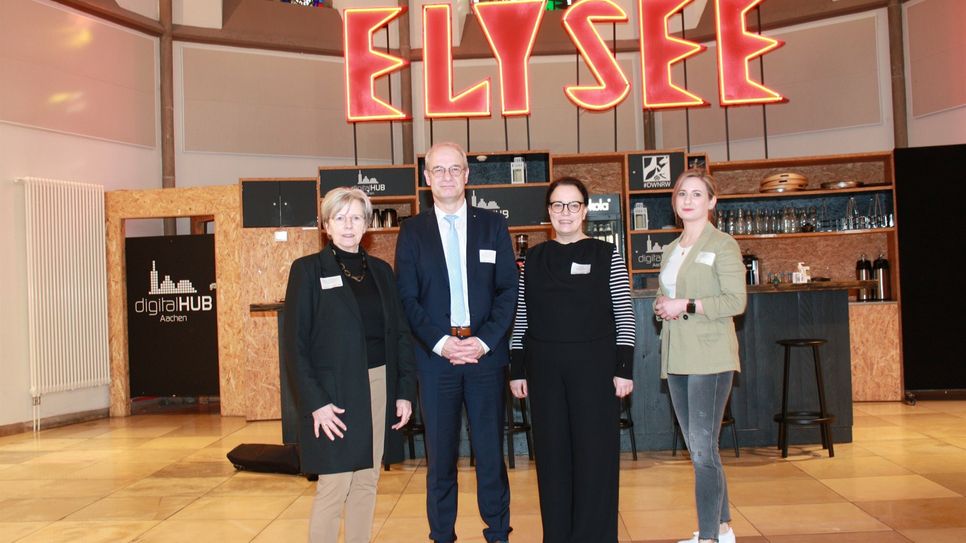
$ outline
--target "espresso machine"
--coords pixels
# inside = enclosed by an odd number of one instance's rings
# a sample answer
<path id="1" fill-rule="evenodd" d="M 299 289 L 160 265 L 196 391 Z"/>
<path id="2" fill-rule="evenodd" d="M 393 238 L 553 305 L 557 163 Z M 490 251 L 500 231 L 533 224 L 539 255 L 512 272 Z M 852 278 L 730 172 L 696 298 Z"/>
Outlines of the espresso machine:
<path id="1" fill-rule="evenodd" d="M 590 195 L 587 205 L 588 212 L 586 222 L 586 232 L 588 236 L 614 244 L 621 255 L 625 255 L 625 246 L 623 220 L 622 219 L 620 194 L 617 193 Z"/>

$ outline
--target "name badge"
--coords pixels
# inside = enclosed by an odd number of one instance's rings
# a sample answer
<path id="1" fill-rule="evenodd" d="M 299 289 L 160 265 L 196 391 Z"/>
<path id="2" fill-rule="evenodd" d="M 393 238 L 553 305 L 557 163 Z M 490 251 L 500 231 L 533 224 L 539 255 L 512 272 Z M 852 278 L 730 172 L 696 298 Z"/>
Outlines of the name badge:
<path id="1" fill-rule="evenodd" d="M 700 252 L 697 256 L 695 260 L 697 263 L 704 264 L 709 266 L 713 265 L 716 255 L 715 253 L 709 252 Z"/>
<path id="2" fill-rule="evenodd" d="M 321 288 L 324 290 L 335 288 L 343 286 L 342 275 L 335 275 L 337 276 L 323 277 L 320 278 Z"/>
<path id="3" fill-rule="evenodd" d="M 573 262 L 571 268 L 571 275 L 580 275 L 589 274 L 591 271 L 591 264 L 584 264 Z"/>
<path id="4" fill-rule="evenodd" d="M 496 251 L 488 249 L 480 249 L 480 255 L 479 255 L 481 263 L 487 263 L 496 264 Z"/>

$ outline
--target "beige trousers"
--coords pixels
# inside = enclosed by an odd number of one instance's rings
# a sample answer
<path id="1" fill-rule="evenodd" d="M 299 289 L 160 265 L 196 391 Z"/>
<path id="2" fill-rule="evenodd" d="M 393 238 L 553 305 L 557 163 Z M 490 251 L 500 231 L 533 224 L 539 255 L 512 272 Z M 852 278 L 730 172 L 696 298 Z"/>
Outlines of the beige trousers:
<path id="1" fill-rule="evenodd" d="M 344 510 L 345 530 L 345 543 L 370 543 L 377 490 L 384 447 L 386 401 L 386 365 L 368 370 L 372 405 L 373 453 L 373 468 L 350 472 L 319 475 L 309 525 L 309 543 L 337 543 L 339 538 L 340 520 Z"/>

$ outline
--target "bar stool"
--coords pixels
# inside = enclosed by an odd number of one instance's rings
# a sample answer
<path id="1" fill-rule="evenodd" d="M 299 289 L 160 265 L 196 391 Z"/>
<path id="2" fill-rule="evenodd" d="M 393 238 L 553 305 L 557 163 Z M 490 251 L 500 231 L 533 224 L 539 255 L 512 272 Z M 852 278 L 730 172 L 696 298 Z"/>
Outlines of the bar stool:
<path id="1" fill-rule="evenodd" d="M 731 430 L 734 451 L 736 457 L 740 457 L 740 448 L 737 435 L 735 420 L 733 416 L 731 407 L 732 397 L 729 391 L 729 396 L 727 401 L 725 407 L 721 424 L 722 428 L 729 426 Z M 673 411 L 673 404 L 672 407 L 673 434 L 672 441 L 672 456 L 676 456 L 679 435 L 683 438 L 683 434 L 676 416 Z M 719 447 L 720 445 L 720 432 L 719 434 Z"/>
<path id="2" fill-rule="evenodd" d="M 634 424 L 631 413 L 630 397 L 629 395 L 622 398 L 620 402 L 619 431 L 628 430 L 632 449 L 632 456 L 634 461 L 638 460 L 635 435 L 633 430 Z"/>
<path id="3" fill-rule="evenodd" d="M 830 457 L 834 457 L 834 451 L 832 439 L 831 423 L 835 421 L 835 416 L 827 412 L 824 388 L 824 381 L 822 373 L 819 346 L 824 345 L 828 341 L 823 339 L 795 338 L 778 340 L 777 343 L 784 347 L 784 365 L 782 399 L 782 411 L 774 416 L 774 421 L 779 424 L 778 448 L 782 450 L 782 458 L 788 457 L 788 425 L 806 426 L 819 425 L 823 449 L 827 449 Z M 788 411 L 791 350 L 796 347 L 811 347 L 819 404 L 819 411 Z"/>
<path id="4" fill-rule="evenodd" d="M 506 434 L 506 442 L 509 468 L 515 469 L 515 453 L 514 436 L 518 433 L 525 433 L 528 455 L 530 461 L 534 460 L 532 441 L 532 437 L 531 424 L 529 419 L 527 398 L 516 399 L 513 395 L 507 391 L 505 394 L 506 418 L 505 426 Z M 514 415 L 514 400 L 517 400 L 521 416 L 522 421 L 517 421 Z"/>

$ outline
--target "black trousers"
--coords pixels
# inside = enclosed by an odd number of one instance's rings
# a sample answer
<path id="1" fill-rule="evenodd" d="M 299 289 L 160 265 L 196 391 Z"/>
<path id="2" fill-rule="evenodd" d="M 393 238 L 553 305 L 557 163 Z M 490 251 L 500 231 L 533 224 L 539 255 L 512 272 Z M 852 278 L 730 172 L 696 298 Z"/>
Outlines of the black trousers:
<path id="1" fill-rule="evenodd" d="M 617 543 L 619 466 L 619 401 L 615 394 L 613 378 L 615 356 L 613 339 L 591 343 L 543 343 L 528 338 L 526 367 L 531 410 L 544 543 Z"/>

